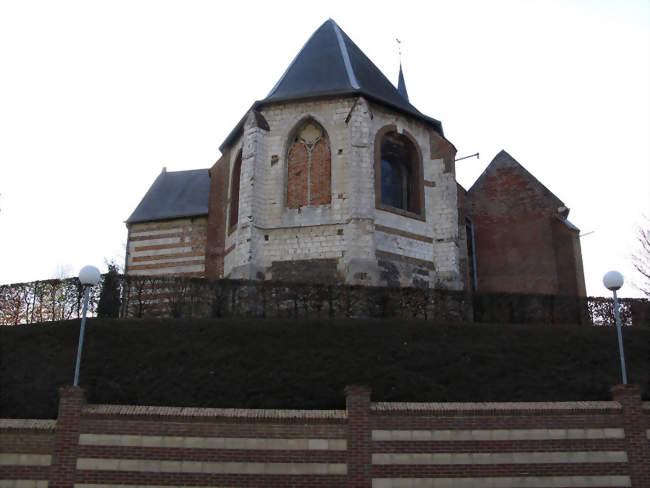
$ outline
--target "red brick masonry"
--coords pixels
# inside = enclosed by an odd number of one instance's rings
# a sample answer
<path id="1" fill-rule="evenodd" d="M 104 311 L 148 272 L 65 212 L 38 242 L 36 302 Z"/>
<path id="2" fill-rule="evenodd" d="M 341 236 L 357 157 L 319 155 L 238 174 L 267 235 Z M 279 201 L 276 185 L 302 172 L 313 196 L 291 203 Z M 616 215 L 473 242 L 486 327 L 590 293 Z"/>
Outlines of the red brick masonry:
<path id="1" fill-rule="evenodd" d="M 346 388 L 346 410 L 265 410 L 99 405 L 85 405 L 83 389 L 63 387 L 57 421 L 0 419 L 0 486 L 78 488 L 121 486 L 336 487 L 365 488 L 523 486 L 563 488 L 572 487 L 650 487 L 650 402 L 641 402 L 638 386 L 618 386 L 611 389 L 615 401 L 591 402 L 487 403 L 371 403 L 369 387 L 351 386 Z"/>

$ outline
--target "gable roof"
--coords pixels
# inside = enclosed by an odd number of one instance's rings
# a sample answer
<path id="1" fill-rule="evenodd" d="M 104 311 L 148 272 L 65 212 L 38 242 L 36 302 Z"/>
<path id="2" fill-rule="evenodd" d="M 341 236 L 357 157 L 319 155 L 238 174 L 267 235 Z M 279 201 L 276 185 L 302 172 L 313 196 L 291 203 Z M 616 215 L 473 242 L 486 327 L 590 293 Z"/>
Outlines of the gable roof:
<path id="1" fill-rule="evenodd" d="M 255 102 L 251 108 L 256 109 L 265 104 L 285 101 L 343 95 L 359 95 L 388 106 L 401 112 L 419 119 L 431 126 L 439 135 L 444 135 L 441 122 L 419 112 L 408 100 L 408 96 L 404 97 L 376 66 L 332 19 L 328 19 L 311 36 L 265 99 Z M 236 137 L 244 123 L 243 118 L 219 148 L 223 149 Z"/>
<path id="2" fill-rule="evenodd" d="M 470 188 L 467 192 L 468 196 L 481 190 L 488 178 L 502 168 L 513 168 L 523 177 L 534 184 L 542 195 L 553 205 L 557 207 L 563 206 L 564 203 L 508 153 L 502 149 L 493 159 L 483 172 Z"/>
<path id="3" fill-rule="evenodd" d="M 158 176 L 134 211 L 126 222 L 128 224 L 147 221 L 164 220 L 174 218 L 207 215 L 208 210 L 210 179 L 207 167 L 206 169 L 171 172 L 163 170 Z"/>

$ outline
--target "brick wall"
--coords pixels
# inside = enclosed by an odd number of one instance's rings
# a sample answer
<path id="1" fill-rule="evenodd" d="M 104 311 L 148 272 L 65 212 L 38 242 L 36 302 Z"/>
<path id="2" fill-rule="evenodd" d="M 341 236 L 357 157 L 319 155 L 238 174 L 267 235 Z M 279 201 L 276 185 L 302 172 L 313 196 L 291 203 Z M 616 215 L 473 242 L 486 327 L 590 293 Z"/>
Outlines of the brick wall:
<path id="1" fill-rule="evenodd" d="M 558 278 L 558 286 L 557 293 L 563 295 L 571 295 L 586 296 L 586 291 L 579 233 L 569 227 L 561 219 L 553 218 L 551 223 L 553 239 L 553 243 L 556 265 L 556 270 Z"/>
<path id="2" fill-rule="evenodd" d="M 62 387 L 58 421 L 0 420 L 0 487 L 56 486 L 62 488 L 90 488 L 147 486 L 318 487 L 392 488 L 397 487 L 526 487 L 545 488 L 650 486 L 650 402 L 641 403 L 638 386 L 617 386 L 612 389 L 614 401 L 588 402 L 489 403 L 372 403 L 370 387 L 352 386 L 345 388 L 346 410 L 265 410 L 97 405 L 86 405 L 83 400 L 83 389 Z"/>
<path id="3" fill-rule="evenodd" d="M 0 487 L 47 488 L 53 452 L 56 424 L 56 420 L 40 420 L 0 419 Z"/>
<path id="4" fill-rule="evenodd" d="M 473 219 L 475 226 L 475 240 L 477 257 L 478 292 L 533 293 L 585 296 L 585 288 L 579 240 L 579 231 L 558 215 L 559 209 L 565 205 L 508 154 L 502 151 L 494 159 L 465 196 L 465 214 Z"/>
<path id="5" fill-rule="evenodd" d="M 649 486 L 649 441 L 647 435 L 643 444 L 639 442 L 639 432 L 647 425 L 648 411 L 643 414 L 637 388 L 627 387 L 624 394 L 634 396 L 629 414 L 619 391 L 613 390 L 615 402 L 501 403 L 471 404 L 376 403 L 371 406 L 372 452 L 372 486 L 376 488 L 408 487 L 596 487 Z M 633 417 L 634 427 L 626 427 L 626 422 Z"/>
<path id="6" fill-rule="evenodd" d="M 203 217 L 174 219 L 158 222 L 151 222 L 130 224 L 127 246 L 126 272 L 130 275 L 163 275 L 204 276 L 207 226 L 207 218 Z"/>
<path id="7" fill-rule="evenodd" d="M 210 177 L 210 194 L 206 235 L 206 253 L 205 276 L 212 279 L 223 277 L 224 273 L 225 244 L 227 231 L 228 185 L 230 154 L 229 150 L 225 152 L 209 171 Z"/>

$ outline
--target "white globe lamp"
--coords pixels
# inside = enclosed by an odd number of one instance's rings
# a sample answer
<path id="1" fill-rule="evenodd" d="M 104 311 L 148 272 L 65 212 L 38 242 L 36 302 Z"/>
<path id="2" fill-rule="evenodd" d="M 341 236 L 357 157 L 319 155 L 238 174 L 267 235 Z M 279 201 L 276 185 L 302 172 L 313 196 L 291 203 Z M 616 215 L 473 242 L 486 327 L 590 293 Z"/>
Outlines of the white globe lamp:
<path id="1" fill-rule="evenodd" d="M 93 266 L 89 265 L 83 267 L 80 271 L 78 276 L 80 281 L 83 286 L 93 286 L 99 283 L 101 276 L 100 270 Z"/>
<path id="2" fill-rule="evenodd" d="M 620 289 L 624 283 L 624 279 L 622 274 L 617 271 L 613 270 L 606 273 L 603 278 L 603 282 L 605 287 L 610 290 L 613 291 Z"/>

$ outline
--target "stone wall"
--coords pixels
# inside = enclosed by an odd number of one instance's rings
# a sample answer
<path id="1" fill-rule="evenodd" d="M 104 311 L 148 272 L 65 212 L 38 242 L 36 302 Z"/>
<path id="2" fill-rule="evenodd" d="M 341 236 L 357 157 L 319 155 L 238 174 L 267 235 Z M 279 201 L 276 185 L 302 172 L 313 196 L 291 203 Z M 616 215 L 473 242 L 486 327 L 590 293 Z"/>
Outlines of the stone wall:
<path id="1" fill-rule="evenodd" d="M 271 104 L 249 113 L 240 135 L 224 152 L 224 156 L 211 170 L 212 176 L 228 173 L 212 186 L 209 222 L 215 232 L 224 233 L 222 209 L 232 197 L 232 188 L 223 188 L 223 180 L 230 186 L 235 159 L 241 151 L 242 161 L 237 226 L 226 233 L 223 245 L 215 246 L 214 276 L 241 279 L 270 279 L 274 262 L 321 259 L 336 259 L 339 278 L 349 284 L 373 285 L 388 284 L 385 266 L 379 266 L 377 251 L 381 251 L 383 264 L 393 262 L 390 281 L 401 286 L 435 286 L 459 290 L 464 287 L 460 269 L 457 196 L 453 162 L 455 150 L 451 144 L 423 123 L 357 97 L 345 97 Z M 375 171 L 376 158 L 375 135 L 387 127 L 409 136 L 419 148 L 423 164 L 422 181 L 424 208 L 417 218 L 377 206 Z M 293 151 L 292 171 L 300 173 L 303 179 L 294 176 L 296 188 L 288 190 L 289 154 L 298 129 L 310 120 L 323 129 L 323 139 L 318 144 L 314 169 L 308 170 L 308 155 Z M 322 204 L 298 205 L 298 197 L 312 190 Z M 329 173 L 321 160 L 328 154 L 331 161 Z M 331 179 L 326 183 L 316 181 L 319 175 Z M 223 262 L 223 271 L 218 265 L 220 257 Z"/>
<path id="2" fill-rule="evenodd" d="M 26 421 L 0 420 L 0 481 L 2 487 L 38 487 L 93 488 L 148 486 L 311 487 L 389 488 L 406 487 L 534 487 L 543 488 L 648 486 L 650 479 L 650 403 L 641 403 L 638 386 L 617 386 L 611 389 L 615 401 L 585 402 L 491 403 L 411 403 L 371 402 L 370 387 L 346 386 L 346 410 L 261 410 L 214 408 L 187 408 L 120 405 L 86 405 L 82 389 L 62 387 L 57 421 Z"/>
<path id="3" fill-rule="evenodd" d="M 353 102 L 352 98 L 335 100 L 273 105 L 261 111 L 268 128 L 260 128 L 255 118 L 249 117 L 241 137 L 233 143 L 231 154 L 235 155 L 242 148 L 243 156 L 238 228 L 226 238 L 225 250 L 233 249 L 225 258 L 224 275 L 236 278 L 258 278 L 259 272 L 264 278 L 275 261 L 283 261 L 342 257 L 345 237 L 340 231 L 346 223 L 345 201 L 348 193 L 347 162 L 348 132 L 345 119 Z M 331 203 L 322 205 L 310 205 L 292 208 L 287 203 L 287 158 L 293 132 L 309 118 L 315 121 L 325 130 L 331 154 Z"/>
<path id="4" fill-rule="evenodd" d="M 392 260 L 397 268 L 406 270 L 398 276 L 401 286 L 412 286 L 420 281 L 413 281 L 413 271 L 421 270 L 419 280 L 423 279 L 432 287 L 445 288 L 458 290 L 463 288 L 459 258 L 458 207 L 454 161 L 456 150 L 451 144 L 430 128 L 420 122 L 401 115 L 373 103 L 370 108 L 372 115 L 369 131 L 372 139 L 371 153 L 375 155 L 377 150 L 374 135 L 384 128 L 389 127 L 400 134 L 406 134 L 416 142 L 422 157 L 423 175 L 424 207 L 422 218 L 402 215 L 378 205 L 375 211 L 376 239 L 376 250 L 385 253 L 382 258 L 385 262 L 390 260 L 387 253 L 408 258 L 413 265 L 417 261 L 433 264 L 432 269 L 427 265 L 412 267 L 404 267 L 399 260 Z"/>
<path id="5" fill-rule="evenodd" d="M 204 276 L 207 227 L 207 217 L 197 217 L 195 218 L 182 218 L 157 222 L 135 223 L 129 226 L 126 257 L 126 272 L 130 275 L 165 275 L 188 276 Z"/>
<path id="6" fill-rule="evenodd" d="M 313 282 L 327 284 L 337 283 L 342 281 L 337 269 L 337 259 L 322 259 L 309 259 L 286 261 L 274 261 L 271 267 L 271 273 L 273 277 L 284 282 L 291 283 L 296 283 Z"/>

